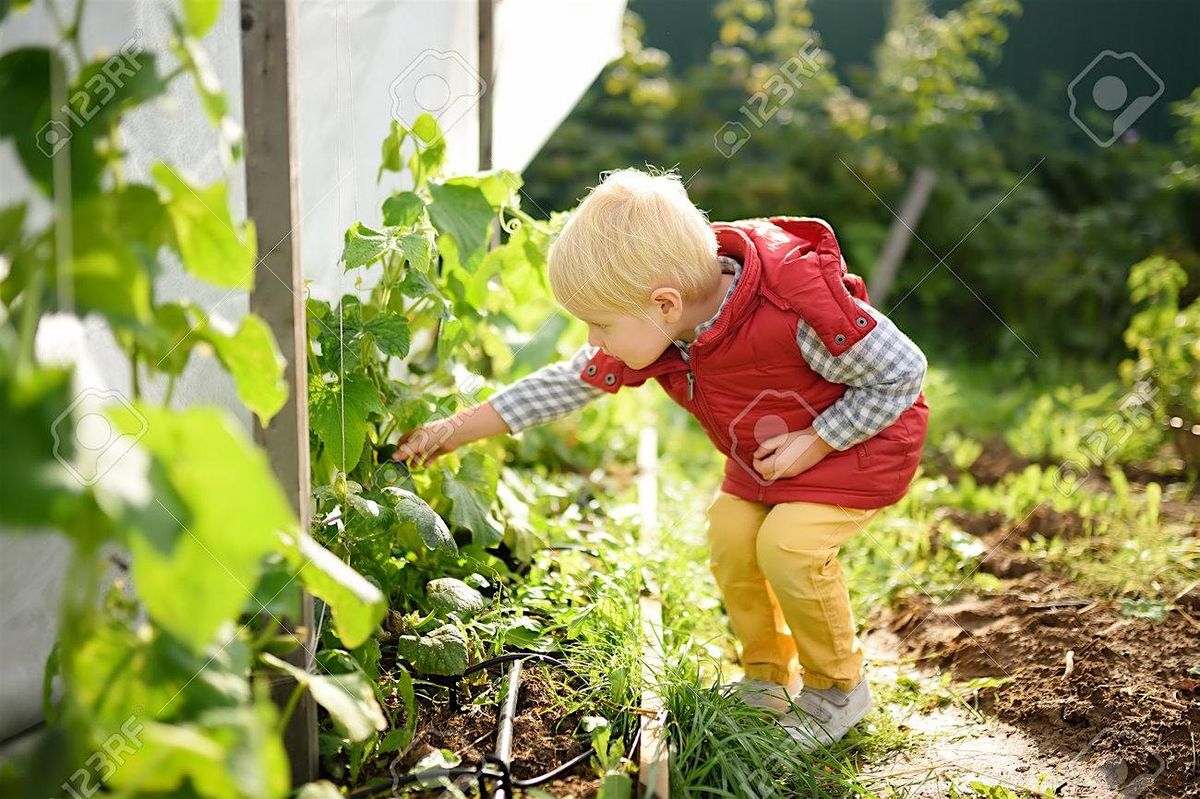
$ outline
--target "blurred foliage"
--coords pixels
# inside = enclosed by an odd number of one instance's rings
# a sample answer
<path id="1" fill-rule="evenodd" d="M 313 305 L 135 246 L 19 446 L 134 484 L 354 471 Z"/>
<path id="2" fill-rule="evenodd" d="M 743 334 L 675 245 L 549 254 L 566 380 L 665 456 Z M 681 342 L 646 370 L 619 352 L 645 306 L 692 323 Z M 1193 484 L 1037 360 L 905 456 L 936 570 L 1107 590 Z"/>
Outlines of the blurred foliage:
<path id="1" fill-rule="evenodd" d="M 1136 353 L 1136 357 L 1121 363 L 1121 376 L 1127 384 L 1143 387 L 1152 414 L 1171 428 L 1179 453 L 1192 469 L 1200 469 L 1200 298 L 1183 307 L 1180 303 L 1180 294 L 1188 278 L 1178 263 L 1159 257 L 1152 257 L 1135 265 L 1129 275 L 1130 298 L 1140 306 L 1125 332 L 1126 344 Z"/>
<path id="2" fill-rule="evenodd" d="M 1193 299 L 1200 280 L 1200 92 L 1173 108 L 1182 126 L 1174 146 L 1142 142 L 1132 133 L 1112 146 L 1080 152 L 1068 146 L 1062 123 L 1014 94 L 985 85 L 984 70 L 1000 58 L 1009 20 L 1022 10 L 1014 0 L 973 0 L 939 17 L 918 0 L 898 0 L 870 70 L 857 72 L 848 84 L 839 76 L 803 1 L 726 0 L 716 8 L 720 31 L 706 62 L 676 74 L 665 52 L 642 46 L 643 25 L 634 13 L 627 15 L 624 56 L 608 67 L 525 173 L 527 193 L 543 208 L 572 207 L 605 170 L 643 163 L 678 167 L 694 202 L 715 220 L 781 214 L 822 216 L 834 225 L 852 270 L 868 276 L 914 170 L 926 165 L 940 176 L 884 309 L 929 350 L 979 360 L 1059 353 L 1116 362 L 1124 353 L 1120 332 L 1131 318 L 1123 284 L 1130 265 L 1154 254 L 1174 259 L 1191 279 L 1182 295 Z M 732 129 L 732 147 L 720 141 Z"/>

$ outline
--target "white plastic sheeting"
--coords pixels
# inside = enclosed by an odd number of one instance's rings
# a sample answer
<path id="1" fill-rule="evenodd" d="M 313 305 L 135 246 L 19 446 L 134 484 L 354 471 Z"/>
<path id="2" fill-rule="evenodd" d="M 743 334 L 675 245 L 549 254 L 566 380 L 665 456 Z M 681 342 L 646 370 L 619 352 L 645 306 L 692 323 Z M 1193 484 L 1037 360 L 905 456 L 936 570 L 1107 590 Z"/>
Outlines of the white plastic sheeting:
<path id="1" fill-rule="evenodd" d="M 313 296 L 332 300 L 353 285 L 338 270 L 344 231 L 351 220 L 378 223 L 380 202 L 396 189 L 408 187 L 395 175 L 385 175 L 381 186 L 376 183 L 380 144 L 393 118 L 410 123 L 425 111 L 437 117 L 446 135 L 450 170 L 464 172 L 478 169 L 478 102 L 484 85 L 493 82 L 493 167 L 522 171 L 602 69 L 621 54 L 621 24 L 626 0 L 496 0 L 493 80 L 479 73 L 477 9 L 474 0 L 305 0 L 300 17 L 300 83 L 300 91 L 302 238 L 306 274 Z"/>

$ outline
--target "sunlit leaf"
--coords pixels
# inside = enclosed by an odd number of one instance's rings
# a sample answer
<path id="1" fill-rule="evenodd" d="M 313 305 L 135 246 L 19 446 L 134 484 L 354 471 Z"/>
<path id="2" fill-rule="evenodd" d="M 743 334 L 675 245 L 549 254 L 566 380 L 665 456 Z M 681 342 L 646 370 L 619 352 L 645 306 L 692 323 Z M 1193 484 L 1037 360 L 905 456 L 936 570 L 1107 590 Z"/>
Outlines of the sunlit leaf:
<path id="1" fill-rule="evenodd" d="M 483 192 L 478 186 L 430 183 L 430 190 L 433 200 L 430 210 L 431 220 L 438 230 L 453 236 L 458 246 L 460 260 L 467 269 L 473 268 L 481 257 L 495 213 Z"/>
<path id="2" fill-rule="evenodd" d="M 300 684 L 307 688 L 316 702 L 327 711 L 339 730 L 351 741 L 362 741 L 387 727 L 386 720 L 375 696 L 373 687 L 361 671 L 324 675 L 310 673 L 272 655 L 264 653 L 261 658 L 271 666 L 290 675 Z"/>
<path id="3" fill-rule="evenodd" d="M 357 462 L 366 439 L 369 414 L 385 412 L 378 390 L 369 378 L 361 374 L 347 375 L 343 381 L 331 373 L 328 380 L 321 375 L 311 375 L 309 383 L 309 407 L 310 425 L 328 452 L 334 464 L 351 466 Z"/>
<path id="4" fill-rule="evenodd" d="M 400 521 L 414 524 L 424 544 L 431 550 L 457 551 L 457 546 L 444 520 L 422 499 L 411 491 L 396 487 L 387 487 L 385 491 L 395 497 L 395 511 Z"/>
<path id="5" fill-rule="evenodd" d="M 374 633 L 387 610 L 386 600 L 378 588 L 308 535 L 303 535 L 289 547 L 288 558 L 303 585 L 330 607 L 338 636 L 345 645 L 351 648 L 359 646 Z"/>
<path id="6" fill-rule="evenodd" d="M 221 0 L 183 0 L 182 4 L 187 32 L 195 37 L 203 37 L 216 22 L 219 18 L 221 7 Z"/>
<path id="7" fill-rule="evenodd" d="M 207 187 L 193 186 L 166 163 L 160 162 L 151 167 L 151 173 L 164 195 L 176 242 L 185 268 L 195 276 L 221 287 L 251 289 L 254 283 L 257 247 L 253 222 L 248 220 L 236 228 L 229 213 L 225 181 L 221 179 Z"/>
<path id="8" fill-rule="evenodd" d="M 278 547 L 278 534 L 295 528 L 296 520 L 268 464 L 264 452 L 254 446 L 232 417 L 219 408 L 193 407 L 178 411 L 138 404 L 114 406 L 108 414 L 119 431 L 129 436 L 140 434 L 139 446 L 151 455 L 152 495 L 124 512 L 119 520 L 132 556 L 132 572 L 140 599 L 154 620 L 196 651 L 210 643 L 222 623 L 238 615 L 257 581 L 264 556 Z"/>
<path id="9" fill-rule="evenodd" d="M 234 335 L 226 335 L 212 329 L 205 336 L 213 345 L 218 357 L 234 379 L 239 399 L 257 415 L 264 427 L 284 405 L 287 398 L 288 388 L 284 378 L 285 362 L 270 330 L 262 319 L 254 314 L 247 314 Z"/>

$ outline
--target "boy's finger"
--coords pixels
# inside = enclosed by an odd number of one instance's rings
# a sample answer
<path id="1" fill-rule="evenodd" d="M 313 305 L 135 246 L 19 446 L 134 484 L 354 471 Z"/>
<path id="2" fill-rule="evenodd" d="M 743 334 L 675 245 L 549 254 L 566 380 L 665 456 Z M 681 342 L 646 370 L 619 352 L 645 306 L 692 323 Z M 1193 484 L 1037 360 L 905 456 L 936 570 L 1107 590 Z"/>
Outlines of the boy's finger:
<path id="1" fill-rule="evenodd" d="M 762 457 L 775 451 L 789 440 L 790 433 L 783 433 L 769 438 L 762 442 L 755 453 L 755 457 Z"/>
<path id="2" fill-rule="evenodd" d="M 753 455 L 754 458 L 759 459 L 765 457 L 775 451 L 776 446 L 770 445 L 769 441 L 761 444 L 756 450 Z"/>

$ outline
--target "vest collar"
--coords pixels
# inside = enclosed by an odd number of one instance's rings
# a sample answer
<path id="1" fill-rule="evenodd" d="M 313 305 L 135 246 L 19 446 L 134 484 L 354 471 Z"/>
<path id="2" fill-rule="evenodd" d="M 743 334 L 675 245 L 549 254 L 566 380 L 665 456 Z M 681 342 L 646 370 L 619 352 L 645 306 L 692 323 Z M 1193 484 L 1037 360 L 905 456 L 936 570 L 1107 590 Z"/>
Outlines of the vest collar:
<path id="1" fill-rule="evenodd" d="M 726 255 L 740 262 L 742 266 L 741 273 L 737 286 L 714 323 L 692 342 L 690 349 L 694 352 L 697 346 L 704 347 L 723 336 L 726 331 L 734 328 L 746 321 L 759 303 L 759 285 L 761 281 L 762 265 L 753 243 L 744 231 L 732 225 L 718 223 L 713 225 L 718 241 L 718 255 Z"/>

